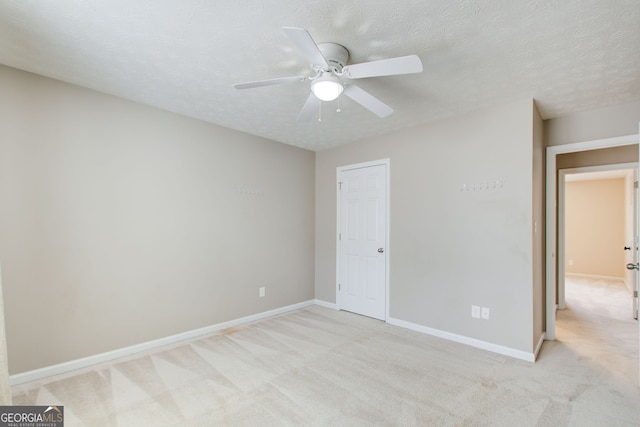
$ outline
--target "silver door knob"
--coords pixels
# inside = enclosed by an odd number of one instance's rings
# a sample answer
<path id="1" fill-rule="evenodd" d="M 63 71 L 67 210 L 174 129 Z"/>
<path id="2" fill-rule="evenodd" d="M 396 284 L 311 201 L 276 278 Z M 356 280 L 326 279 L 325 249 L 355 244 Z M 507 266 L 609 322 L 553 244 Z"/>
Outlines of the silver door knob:
<path id="1" fill-rule="evenodd" d="M 626 266 L 627 269 L 630 270 L 640 270 L 640 266 L 637 262 L 636 264 L 632 263 L 628 263 Z"/>
<path id="2" fill-rule="evenodd" d="M 383 253 L 384 251 L 384 249 L 382 248 L 378 248 L 378 253 Z"/>

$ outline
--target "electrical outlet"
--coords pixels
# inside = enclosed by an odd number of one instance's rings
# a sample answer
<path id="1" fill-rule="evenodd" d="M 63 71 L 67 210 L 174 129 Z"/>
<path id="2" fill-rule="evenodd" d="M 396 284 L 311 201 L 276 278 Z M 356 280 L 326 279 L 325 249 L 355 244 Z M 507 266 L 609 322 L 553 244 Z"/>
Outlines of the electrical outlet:
<path id="1" fill-rule="evenodd" d="M 472 305 L 471 316 L 474 318 L 480 318 L 481 313 L 481 309 L 480 306 L 474 305 Z"/>
<path id="2" fill-rule="evenodd" d="M 574 261 L 572 260 L 574 259 L 569 259 L 568 261 L 568 265 L 571 266 L 573 266 Z"/>
<path id="3" fill-rule="evenodd" d="M 260 287 L 259 290 L 259 297 L 265 297 L 266 289 L 265 287 Z"/>
<path id="4" fill-rule="evenodd" d="M 481 310 L 481 318 L 487 320 L 489 319 L 490 315 L 490 309 L 487 307 L 482 307 Z"/>

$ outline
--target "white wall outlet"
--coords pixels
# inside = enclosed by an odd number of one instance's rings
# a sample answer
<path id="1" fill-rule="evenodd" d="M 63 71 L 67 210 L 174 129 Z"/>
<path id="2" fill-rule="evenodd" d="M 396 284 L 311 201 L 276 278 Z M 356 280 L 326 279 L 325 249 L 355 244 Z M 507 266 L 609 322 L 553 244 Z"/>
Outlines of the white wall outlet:
<path id="1" fill-rule="evenodd" d="M 480 318 L 481 312 L 481 307 L 476 305 L 472 305 L 471 316 L 474 318 Z"/>
<path id="2" fill-rule="evenodd" d="M 481 311 L 481 315 L 482 319 L 488 320 L 490 317 L 490 309 L 487 307 L 482 307 Z"/>
<path id="3" fill-rule="evenodd" d="M 265 297 L 266 289 L 265 287 L 260 287 L 259 290 L 259 297 Z"/>
<path id="4" fill-rule="evenodd" d="M 573 266 L 573 259 L 569 259 L 568 261 L 568 265 L 571 266 Z"/>

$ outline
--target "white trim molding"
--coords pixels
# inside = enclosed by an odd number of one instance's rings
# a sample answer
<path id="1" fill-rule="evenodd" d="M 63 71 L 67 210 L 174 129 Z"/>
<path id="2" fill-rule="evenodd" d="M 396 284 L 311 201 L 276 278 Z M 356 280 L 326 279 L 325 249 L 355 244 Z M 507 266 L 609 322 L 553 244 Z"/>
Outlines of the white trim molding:
<path id="1" fill-rule="evenodd" d="M 566 276 L 578 278 L 581 278 L 597 280 L 612 280 L 624 282 L 625 281 L 624 277 L 612 276 L 601 275 L 597 275 L 578 273 L 566 273 Z"/>
<path id="2" fill-rule="evenodd" d="M 260 320 L 315 305 L 329 309 L 340 310 L 336 304 L 317 299 L 299 303 L 197 329 L 155 340 L 103 353 L 17 374 L 10 375 L 10 386 L 16 386 L 90 367 L 98 364 L 136 355 L 146 352 L 173 345 L 186 340 L 214 333 L 229 328 L 251 323 Z M 544 334 L 540 337 L 534 353 L 530 353 L 435 329 L 394 318 L 388 318 L 387 323 L 394 326 L 400 327 L 444 339 L 515 358 L 531 362 L 535 362 L 544 340 Z"/>
<path id="3" fill-rule="evenodd" d="M 544 338 L 544 333 L 540 338 L 535 351 L 532 353 L 507 347 L 468 337 L 436 329 L 394 318 L 389 318 L 387 323 L 436 337 L 470 346 L 522 360 L 534 363 L 538 353 L 542 345 Z"/>
<path id="4" fill-rule="evenodd" d="M 335 303 L 328 302 L 323 300 L 315 299 L 314 302 L 314 304 L 322 307 L 330 309 L 337 310 L 339 309 L 337 304 Z"/>
<path id="5" fill-rule="evenodd" d="M 584 278 L 582 279 L 601 280 L 618 281 L 622 282 L 629 293 L 632 294 L 633 292 L 633 284 L 628 282 L 624 277 L 610 276 L 596 275 L 577 273 L 566 273 L 566 277 L 572 277 L 577 279 Z"/>
<path id="6" fill-rule="evenodd" d="M 193 330 L 127 347 L 58 364 L 17 374 L 10 375 L 10 386 L 15 386 L 88 367 L 102 363 L 171 345 L 190 339 L 206 335 L 229 328 L 246 324 L 314 305 L 318 300 L 307 301 L 267 311 Z"/>

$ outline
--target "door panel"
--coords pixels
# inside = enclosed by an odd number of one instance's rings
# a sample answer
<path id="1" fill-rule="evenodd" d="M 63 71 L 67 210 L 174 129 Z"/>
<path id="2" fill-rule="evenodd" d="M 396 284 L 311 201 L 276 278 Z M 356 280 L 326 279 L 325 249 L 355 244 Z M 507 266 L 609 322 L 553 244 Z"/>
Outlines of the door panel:
<path id="1" fill-rule="evenodd" d="M 383 164 L 340 171 L 339 177 L 340 184 L 339 188 L 338 277 L 338 304 L 341 309 L 384 320 L 386 316 L 386 216 L 387 191 L 386 165 Z"/>
<path id="2" fill-rule="evenodd" d="M 366 293 L 365 297 L 370 300 L 377 300 L 381 297 L 378 292 L 380 283 L 378 279 L 380 274 L 379 267 L 379 257 L 367 257 L 365 261 L 366 263 L 366 277 L 365 281 L 366 285 Z"/>
<path id="3" fill-rule="evenodd" d="M 634 190 L 633 194 L 634 216 L 634 248 L 633 252 L 634 256 L 633 263 L 637 266 L 640 260 L 640 256 L 638 252 L 640 243 L 639 241 L 640 227 L 640 209 L 638 203 L 639 203 L 638 174 L 638 170 L 637 167 L 634 171 Z M 640 279 L 640 275 L 636 269 L 633 275 L 633 292 L 632 296 L 633 300 L 632 303 L 633 315 L 635 319 L 638 319 L 638 292 Z"/>

